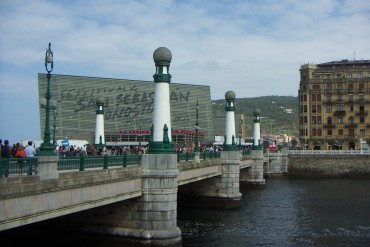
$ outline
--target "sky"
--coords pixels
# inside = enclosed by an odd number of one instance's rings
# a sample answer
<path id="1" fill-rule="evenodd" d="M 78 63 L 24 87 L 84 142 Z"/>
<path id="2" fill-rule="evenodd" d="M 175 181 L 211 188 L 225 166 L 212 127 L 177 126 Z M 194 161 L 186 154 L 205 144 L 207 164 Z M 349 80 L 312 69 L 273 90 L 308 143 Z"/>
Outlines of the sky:
<path id="1" fill-rule="evenodd" d="M 224 99 L 226 91 L 234 91 L 237 98 L 251 98 L 263 96 L 298 96 L 300 65 L 310 63 L 321 63 L 346 59 L 370 59 L 370 1 L 365 0 L 198 0 L 33 0 L 0 0 L 0 139 L 7 139 L 13 144 L 22 140 L 39 140 L 43 139 L 40 129 L 37 73 L 46 73 L 44 64 L 45 52 L 50 42 L 54 57 L 54 74 L 152 81 L 155 70 L 152 53 L 159 47 L 167 47 L 172 53 L 170 72 L 172 76 L 171 82 L 210 86 L 212 100 Z"/>

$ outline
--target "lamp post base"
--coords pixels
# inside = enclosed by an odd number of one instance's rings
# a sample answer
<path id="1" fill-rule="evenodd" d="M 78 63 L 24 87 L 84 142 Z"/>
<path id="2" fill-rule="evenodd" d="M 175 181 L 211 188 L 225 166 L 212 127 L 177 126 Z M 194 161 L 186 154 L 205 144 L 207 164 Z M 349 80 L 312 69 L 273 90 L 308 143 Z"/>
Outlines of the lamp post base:
<path id="1" fill-rule="evenodd" d="M 37 155 L 40 156 L 51 156 L 55 155 L 55 146 L 52 144 L 42 143 L 40 147 L 37 151 Z"/>

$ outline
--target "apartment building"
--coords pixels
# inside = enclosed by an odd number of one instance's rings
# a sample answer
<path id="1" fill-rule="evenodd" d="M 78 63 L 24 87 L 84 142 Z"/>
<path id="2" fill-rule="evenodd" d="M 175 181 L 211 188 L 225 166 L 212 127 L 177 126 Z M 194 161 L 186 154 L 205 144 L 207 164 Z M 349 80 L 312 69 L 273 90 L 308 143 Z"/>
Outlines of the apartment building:
<path id="1" fill-rule="evenodd" d="M 300 81 L 298 93 L 300 110 L 299 117 L 300 128 L 299 137 L 301 145 L 303 149 L 316 149 L 327 150 L 332 149 L 341 150 L 360 149 L 365 142 L 370 143 L 370 117 L 368 112 L 370 108 L 370 60 L 346 60 L 328 62 L 319 64 L 305 64 L 300 67 Z"/>

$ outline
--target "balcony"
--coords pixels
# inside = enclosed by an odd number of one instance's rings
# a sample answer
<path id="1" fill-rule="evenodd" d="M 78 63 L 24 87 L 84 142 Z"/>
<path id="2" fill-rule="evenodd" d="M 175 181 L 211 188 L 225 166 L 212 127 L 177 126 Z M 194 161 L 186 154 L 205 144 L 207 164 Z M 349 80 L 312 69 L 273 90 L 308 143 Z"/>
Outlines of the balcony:
<path id="1" fill-rule="evenodd" d="M 322 100 L 322 103 L 325 104 L 331 104 L 334 102 L 331 100 Z"/>
<path id="2" fill-rule="evenodd" d="M 357 124 L 355 123 L 346 123 L 345 126 L 347 128 L 357 128 Z"/>
<path id="3" fill-rule="evenodd" d="M 358 116 L 364 116 L 368 115 L 368 111 L 357 111 L 354 113 Z"/>
<path id="4" fill-rule="evenodd" d="M 356 103 L 360 103 L 361 104 L 365 103 L 365 99 L 356 99 L 356 101 L 355 99 Z"/>
<path id="5" fill-rule="evenodd" d="M 337 126 L 335 124 L 331 123 L 324 123 L 323 127 L 326 128 L 334 128 Z"/>
<path id="6" fill-rule="evenodd" d="M 334 111 L 334 116 L 344 116 L 346 113 L 346 111 L 342 110 L 338 110 L 340 111 Z"/>

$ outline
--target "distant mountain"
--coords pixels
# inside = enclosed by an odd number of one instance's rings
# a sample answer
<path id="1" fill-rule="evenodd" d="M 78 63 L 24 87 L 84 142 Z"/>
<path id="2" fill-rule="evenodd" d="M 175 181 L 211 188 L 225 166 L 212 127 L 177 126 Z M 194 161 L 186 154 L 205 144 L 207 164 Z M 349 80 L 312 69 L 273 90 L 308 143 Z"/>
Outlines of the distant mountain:
<path id="1" fill-rule="evenodd" d="M 261 132 L 275 134 L 284 133 L 295 136 L 298 136 L 299 127 L 298 122 L 299 124 L 299 106 L 298 97 L 290 96 L 262 96 L 264 97 L 246 98 L 237 98 L 235 101 L 235 115 L 244 113 L 247 133 L 251 133 L 253 124 L 253 111 L 258 108 L 261 112 Z M 212 111 L 213 115 L 225 115 L 225 99 L 221 99 L 219 100 L 212 100 Z"/>

